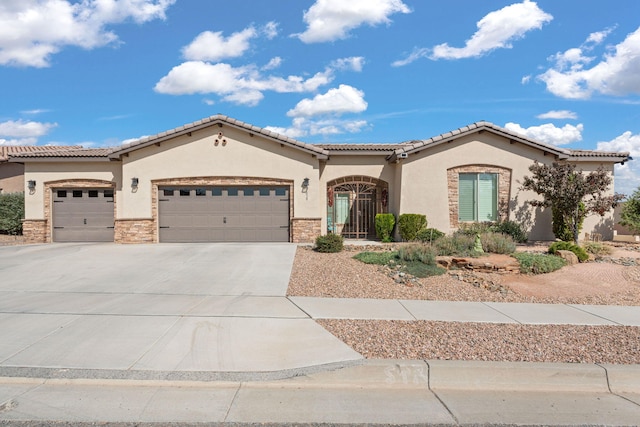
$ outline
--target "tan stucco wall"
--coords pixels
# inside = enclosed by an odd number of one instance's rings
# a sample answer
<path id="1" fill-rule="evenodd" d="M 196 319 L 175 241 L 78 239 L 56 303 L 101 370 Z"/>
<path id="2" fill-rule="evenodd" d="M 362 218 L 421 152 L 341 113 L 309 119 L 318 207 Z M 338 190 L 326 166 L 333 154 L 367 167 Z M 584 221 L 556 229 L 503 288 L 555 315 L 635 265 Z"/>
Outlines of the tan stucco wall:
<path id="1" fill-rule="evenodd" d="M 526 201 L 539 197 L 534 193 L 518 189 L 525 175 L 531 175 L 528 169 L 535 159 L 540 163 L 551 164 L 555 159 L 539 150 L 520 143 L 511 143 L 504 138 L 485 132 L 467 136 L 453 142 L 440 145 L 410 156 L 402 161 L 401 176 L 401 191 L 398 213 L 421 213 L 426 215 L 430 227 L 437 228 L 448 233 L 456 230 L 451 225 L 449 216 L 447 170 L 456 167 L 472 165 L 496 166 L 511 169 L 511 186 L 509 194 L 509 219 L 523 223 L 528 227 L 531 240 L 553 240 L 550 210 L 543 211 L 529 206 Z M 612 233 L 607 231 L 607 217 L 603 220 L 598 215 L 587 218 L 583 232 L 593 232 L 595 228 L 606 239 L 611 239 Z M 588 172 L 595 169 L 600 165 L 580 163 L 578 168 Z M 608 169 L 613 170 L 612 165 L 608 165 Z"/>
<path id="2" fill-rule="evenodd" d="M 116 190 L 116 198 L 120 198 L 119 194 L 121 190 L 121 166 L 119 162 L 31 162 L 25 164 L 25 182 L 24 186 L 25 196 L 25 219 L 45 219 L 45 203 L 44 184 L 50 182 L 66 180 L 94 180 L 114 182 Z M 36 180 L 36 186 L 35 190 L 31 191 L 26 188 L 26 182 L 29 180 Z"/>
<path id="3" fill-rule="evenodd" d="M 185 135 L 157 145 L 153 145 L 134 151 L 123 157 L 123 185 L 121 209 L 119 213 L 119 218 L 152 218 L 152 181 L 175 178 L 200 177 L 240 177 L 273 178 L 294 181 L 292 197 L 294 201 L 292 217 L 318 217 L 318 198 L 320 193 L 318 181 L 318 159 L 307 153 L 258 136 L 250 136 L 249 133 L 226 126 L 221 127 L 216 126 L 195 132 L 191 136 Z M 304 178 L 309 178 L 310 184 L 308 191 L 303 194 L 302 185 Z M 131 180 L 134 176 L 140 180 L 137 190 L 131 189 Z"/>
<path id="4" fill-rule="evenodd" d="M 0 165 L 0 190 L 4 193 L 24 192 L 24 165 L 17 163 L 2 162 Z"/>

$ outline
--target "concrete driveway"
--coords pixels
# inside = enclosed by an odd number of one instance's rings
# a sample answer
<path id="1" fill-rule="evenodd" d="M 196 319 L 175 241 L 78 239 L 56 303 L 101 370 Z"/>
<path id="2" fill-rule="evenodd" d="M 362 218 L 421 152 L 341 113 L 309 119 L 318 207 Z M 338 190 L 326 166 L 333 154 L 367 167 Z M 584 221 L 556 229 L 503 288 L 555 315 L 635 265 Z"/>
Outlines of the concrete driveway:
<path id="1" fill-rule="evenodd" d="M 296 247 L 290 244 L 164 244 L 142 245 L 90 244 L 52 244 L 0 247 L 0 369 L 35 369 L 102 370 L 140 372 L 160 371 L 165 372 L 273 372 L 361 359 L 360 355 L 320 327 L 285 296 Z"/>

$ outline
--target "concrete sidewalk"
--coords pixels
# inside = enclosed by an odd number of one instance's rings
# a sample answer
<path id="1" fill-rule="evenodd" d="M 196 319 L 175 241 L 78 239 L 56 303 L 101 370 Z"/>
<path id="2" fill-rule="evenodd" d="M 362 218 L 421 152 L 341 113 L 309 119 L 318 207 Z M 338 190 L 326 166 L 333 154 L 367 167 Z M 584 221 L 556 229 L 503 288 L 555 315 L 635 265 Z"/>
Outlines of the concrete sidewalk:
<path id="1" fill-rule="evenodd" d="M 396 300 L 296 297 L 288 297 L 294 304 L 313 319 L 364 319 L 387 320 L 420 320 L 466 322 L 537 324 L 602 325 L 640 326 L 640 306 L 615 306 L 564 304 L 504 303 L 488 302 L 430 301 L 420 300 Z"/>
<path id="2" fill-rule="evenodd" d="M 360 365 L 297 376 L 282 380 L 204 381 L 115 380 L 0 378 L 0 419 L 11 425 L 51 421 L 77 425 L 108 422 L 129 423 L 169 423 L 173 425 L 197 423 L 230 423 L 240 425 L 259 423 L 286 424 L 470 425 L 486 424 L 567 425 L 637 425 L 640 418 L 640 370 L 638 366 L 438 361 L 411 361 L 371 360 Z"/>

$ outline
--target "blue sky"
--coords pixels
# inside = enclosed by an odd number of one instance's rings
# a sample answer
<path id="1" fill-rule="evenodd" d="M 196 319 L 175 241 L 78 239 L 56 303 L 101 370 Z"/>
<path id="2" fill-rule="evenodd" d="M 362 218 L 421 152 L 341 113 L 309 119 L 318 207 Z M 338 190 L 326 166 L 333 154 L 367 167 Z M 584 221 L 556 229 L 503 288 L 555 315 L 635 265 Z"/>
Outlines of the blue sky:
<path id="1" fill-rule="evenodd" d="M 430 137 L 483 119 L 547 143 L 567 148 L 629 151 L 638 159 L 616 169 L 616 190 L 628 194 L 640 185 L 640 0 L 451 0 L 444 2 L 417 0 L 240 0 L 229 2 L 207 0 L 1 0 L 0 5 L 0 145 L 83 145 L 87 147 L 115 146 L 132 139 L 157 133 L 219 113 L 308 142 L 399 142 Z"/>

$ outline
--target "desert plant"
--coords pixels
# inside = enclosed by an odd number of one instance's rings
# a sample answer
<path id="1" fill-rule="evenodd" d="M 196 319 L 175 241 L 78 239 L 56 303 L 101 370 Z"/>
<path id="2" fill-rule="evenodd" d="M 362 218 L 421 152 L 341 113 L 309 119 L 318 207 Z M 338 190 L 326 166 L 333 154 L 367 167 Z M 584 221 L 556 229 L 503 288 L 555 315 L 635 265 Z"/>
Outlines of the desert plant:
<path id="1" fill-rule="evenodd" d="M 398 225 L 401 238 L 406 241 L 412 241 L 416 240 L 418 232 L 423 229 L 427 227 L 427 220 L 425 215 L 419 214 L 415 214 L 407 213 L 405 214 L 401 214 L 398 218 Z"/>
<path id="2" fill-rule="evenodd" d="M 383 213 L 381 214 L 376 214 L 375 219 L 375 226 L 377 237 L 383 242 L 393 242 L 392 236 L 395 223 L 395 216 L 391 213 Z"/>
<path id="3" fill-rule="evenodd" d="M 573 252 L 577 257 L 580 262 L 588 261 L 589 257 L 588 253 L 581 247 L 571 242 L 562 241 L 558 241 L 551 244 L 547 252 L 551 254 L 556 254 L 558 250 L 567 250 Z"/>
<path id="4" fill-rule="evenodd" d="M 14 193 L 0 194 L 0 233 L 5 234 L 22 234 L 22 219 L 24 219 L 24 193 L 18 192 Z"/>
<path id="5" fill-rule="evenodd" d="M 402 246 L 397 250 L 398 257 L 401 261 L 410 262 L 418 261 L 424 264 L 435 265 L 436 262 L 437 250 L 430 245 L 418 244 L 411 244 L 409 245 Z"/>
<path id="6" fill-rule="evenodd" d="M 397 255 L 397 251 L 390 251 L 386 252 L 363 252 L 356 254 L 353 258 L 358 260 L 366 264 L 385 265 L 389 263 L 392 259 L 396 259 Z"/>
<path id="7" fill-rule="evenodd" d="M 517 243 L 524 243 L 528 240 L 527 234 L 522 225 L 515 221 L 509 220 L 498 222 L 495 226 L 495 231 L 509 236 Z"/>
<path id="8" fill-rule="evenodd" d="M 423 228 L 417 233 L 416 238 L 419 241 L 423 243 L 431 243 L 435 241 L 440 238 L 445 236 L 445 233 L 434 228 Z"/>
<path id="9" fill-rule="evenodd" d="M 477 234 L 481 234 L 496 231 L 495 227 L 496 227 L 495 223 L 489 222 L 474 222 L 470 223 L 464 223 L 460 224 L 459 228 L 453 234 L 460 235 L 464 235 L 471 236 L 475 237 Z"/>
<path id="10" fill-rule="evenodd" d="M 499 233 L 485 233 L 481 235 L 482 248 L 486 252 L 500 254 L 510 254 L 514 252 L 517 246 L 511 236 Z"/>
<path id="11" fill-rule="evenodd" d="M 516 253 L 511 256 L 515 257 L 519 262 L 520 266 L 520 272 L 524 274 L 540 274 L 549 273 L 557 270 L 566 265 L 566 261 L 559 257 L 552 255 L 545 254 L 527 253 Z"/>
<path id="12" fill-rule="evenodd" d="M 470 256 L 474 255 L 474 251 L 475 235 L 470 235 L 455 233 L 453 235 L 442 237 L 434 242 L 433 245 L 437 250 L 438 255 L 449 256 L 455 255 L 462 256 Z"/>
<path id="13" fill-rule="evenodd" d="M 587 253 L 590 253 L 599 256 L 612 254 L 613 250 L 612 250 L 611 246 L 605 244 L 600 242 L 584 242 L 583 247 Z"/>
<path id="14" fill-rule="evenodd" d="M 342 251 L 344 242 L 343 236 L 336 234 L 326 234 L 328 235 L 317 236 L 315 243 L 315 250 L 319 252 L 326 253 L 333 253 Z"/>
<path id="15" fill-rule="evenodd" d="M 413 276 L 422 278 L 427 277 L 440 275 L 445 274 L 447 270 L 442 267 L 438 265 L 432 264 L 427 264 L 417 261 L 412 261 L 414 262 L 409 262 L 404 265 L 401 270 L 402 271 Z"/>

